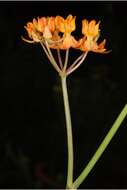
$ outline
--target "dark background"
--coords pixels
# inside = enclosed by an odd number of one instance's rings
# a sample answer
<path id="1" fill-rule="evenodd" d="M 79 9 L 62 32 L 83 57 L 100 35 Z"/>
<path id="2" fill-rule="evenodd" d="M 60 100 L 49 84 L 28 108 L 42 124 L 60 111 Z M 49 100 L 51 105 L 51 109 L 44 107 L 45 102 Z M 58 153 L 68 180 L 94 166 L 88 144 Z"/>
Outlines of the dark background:
<path id="1" fill-rule="evenodd" d="M 77 177 L 87 163 L 110 128 L 118 115 L 126 103 L 127 67 L 127 2 L 96 2 L 70 1 L 24 2 L 26 1 L 8 2 L 0 2 L 0 72 L 1 70 L 0 112 L 0 188 L 65 188 L 67 161 L 66 132 L 63 106 L 60 82 L 57 74 L 47 59 L 39 44 L 28 44 L 21 40 L 21 35 L 26 36 L 26 32 L 24 26 L 29 21 L 39 16 L 53 16 L 60 15 L 65 17 L 69 14 L 76 15 L 77 30 L 74 34 L 81 37 L 81 21 L 83 18 L 100 20 L 101 35 L 100 40 L 107 39 L 106 49 L 113 51 L 106 55 L 89 53 L 85 63 L 72 75 L 68 79 L 68 87 L 72 117 L 75 155 L 75 165 L 74 176 Z M 106 150 L 101 158 L 80 188 L 127 188 L 127 125 L 125 120 L 119 130 Z M 77 55 L 72 49 L 71 58 L 75 58 Z"/>

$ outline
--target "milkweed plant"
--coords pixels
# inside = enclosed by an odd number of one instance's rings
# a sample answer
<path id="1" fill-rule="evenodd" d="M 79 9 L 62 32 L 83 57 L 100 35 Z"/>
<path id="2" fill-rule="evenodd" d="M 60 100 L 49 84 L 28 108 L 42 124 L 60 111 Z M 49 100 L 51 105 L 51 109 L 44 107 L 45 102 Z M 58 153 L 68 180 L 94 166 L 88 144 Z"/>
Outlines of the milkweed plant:
<path id="1" fill-rule="evenodd" d="M 25 42 L 32 43 L 39 43 L 43 49 L 49 61 L 54 68 L 58 74 L 61 80 L 62 91 L 63 97 L 65 116 L 66 121 L 67 141 L 68 155 L 67 178 L 65 189 L 77 189 L 85 179 L 101 156 L 113 137 L 123 121 L 127 114 L 127 104 L 123 109 L 112 126 L 102 142 L 86 166 L 82 171 L 80 175 L 75 179 L 73 177 L 74 166 L 73 161 L 74 159 L 72 125 L 70 109 L 68 96 L 67 85 L 67 77 L 68 77 L 84 63 L 85 59 L 89 52 L 105 54 L 111 52 L 106 50 L 105 45 L 107 40 L 103 40 L 101 43 L 97 43 L 100 36 L 100 31 L 99 27 L 101 23 L 94 20 L 89 21 L 86 19 L 82 19 L 82 38 L 76 40 L 72 33 L 77 28 L 75 23 L 76 17 L 69 14 L 66 19 L 58 15 L 59 16 L 53 17 L 41 17 L 36 19 L 34 18 L 32 22 L 28 22 L 25 27 L 29 37 L 29 40 L 23 37 L 22 38 Z M 70 49 L 73 50 L 73 49 L 81 51 L 81 56 L 75 58 L 74 62 L 68 64 L 69 53 Z M 57 53 L 58 58 L 56 62 L 56 60 L 51 49 L 55 49 Z M 64 61 L 61 55 L 61 51 L 65 51 L 65 56 Z"/>

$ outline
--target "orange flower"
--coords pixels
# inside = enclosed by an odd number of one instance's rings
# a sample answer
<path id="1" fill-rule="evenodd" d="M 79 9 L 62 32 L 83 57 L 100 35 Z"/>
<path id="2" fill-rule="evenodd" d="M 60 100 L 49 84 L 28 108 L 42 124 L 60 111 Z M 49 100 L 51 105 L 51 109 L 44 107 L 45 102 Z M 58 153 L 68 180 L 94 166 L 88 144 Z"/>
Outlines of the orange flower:
<path id="1" fill-rule="evenodd" d="M 52 38 L 52 34 L 55 30 L 55 17 L 46 17 L 48 18 L 43 17 L 42 18 L 38 18 L 38 22 L 36 22 L 37 30 L 38 31 L 42 33 L 43 33 L 43 37 L 47 39 L 48 39 Z"/>
<path id="2" fill-rule="evenodd" d="M 100 22 L 97 23 L 97 25 L 95 20 L 93 20 L 88 23 L 88 22 L 85 18 L 82 22 L 82 33 L 86 36 L 90 38 L 90 37 L 93 38 L 99 37 L 100 29 L 99 31 L 99 26 Z"/>
<path id="3" fill-rule="evenodd" d="M 31 43 L 36 42 L 40 42 L 44 40 L 44 38 L 47 42 L 50 48 L 58 49 L 62 49 L 75 48 L 79 49 L 82 51 L 91 51 L 95 52 L 102 53 L 106 52 L 105 45 L 105 40 L 99 44 L 98 45 L 97 41 L 100 35 L 100 31 L 99 26 L 100 22 L 96 23 L 95 19 L 89 22 L 85 19 L 82 22 L 82 34 L 85 36 L 82 38 L 77 42 L 73 36 L 70 34 L 76 29 L 75 22 L 76 17 L 71 16 L 73 15 L 68 15 L 66 19 L 60 16 L 52 17 L 43 17 L 35 19 L 33 19 L 33 22 L 28 22 L 26 26 L 25 27 L 28 33 L 28 36 L 33 40 L 31 41 L 23 39 L 26 41 Z M 59 34 L 61 31 L 63 34 L 61 37 Z"/>
<path id="4" fill-rule="evenodd" d="M 42 17 L 37 19 L 33 19 L 33 22 L 29 22 L 25 27 L 28 33 L 28 36 L 34 41 L 25 40 L 24 38 L 25 41 L 30 42 L 39 42 L 43 40 L 43 39 L 47 40 L 48 43 L 51 48 L 60 49 L 67 49 L 71 47 L 75 47 L 77 43 L 77 42 L 71 34 L 71 32 L 75 30 L 76 26 L 75 25 L 75 19 L 76 17 L 71 16 L 73 15 L 68 15 L 66 19 L 60 16 L 52 17 Z M 59 36 L 59 32 L 63 32 L 63 36 L 61 37 Z"/>
<path id="5" fill-rule="evenodd" d="M 45 26 L 46 28 L 47 23 L 47 19 L 44 17 L 40 18 L 37 19 L 39 20 L 33 19 L 33 24 L 37 31 L 43 33 L 44 31 Z"/>
<path id="6" fill-rule="evenodd" d="M 64 18 L 60 16 L 56 16 L 55 20 L 56 24 L 56 26 L 58 30 L 59 31 L 66 34 L 69 33 L 70 33 L 75 30 L 76 26 L 75 25 L 75 19 L 76 17 L 71 16 L 73 15 L 68 15 L 68 16 L 65 20 Z"/>
<path id="7" fill-rule="evenodd" d="M 99 45 L 97 42 L 98 38 L 99 38 L 100 34 L 99 26 L 100 22 L 97 23 L 97 25 L 95 20 L 93 20 L 88 23 L 88 22 L 85 18 L 82 22 L 82 32 L 84 35 L 84 37 L 79 40 L 78 44 L 78 48 L 83 51 L 91 51 L 99 53 L 107 53 L 105 48 L 105 44 L 106 40 L 102 41 Z"/>
<path id="8" fill-rule="evenodd" d="M 27 29 L 28 35 L 33 41 L 26 40 L 23 38 L 25 41 L 30 42 L 40 42 L 43 38 L 47 39 L 51 39 L 53 35 L 53 33 L 55 30 L 55 17 L 50 17 L 44 18 L 46 17 L 42 17 L 40 18 L 36 19 L 38 20 L 34 19 L 33 18 L 33 22 L 28 22 L 26 26 L 25 27 L 26 31 Z"/>
<path id="9" fill-rule="evenodd" d="M 73 15 L 68 15 L 68 16 L 65 20 L 64 18 L 60 16 L 56 16 L 55 21 L 56 28 L 57 34 L 62 31 L 63 35 L 60 39 L 60 37 L 58 34 L 58 38 L 55 42 L 55 39 L 52 44 L 50 46 L 51 48 L 58 49 L 67 49 L 71 47 L 76 47 L 77 43 L 77 41 L 75 39 L 71 34 L 71 32 L 75 30 L 76 26 L 75 25 L 75 17 L 71 16 Z"/>
<path id="10" fill-rule="evenodd" d="M 30 38 L 34 41 L 31 42 L 39 42 L 40 41 L 40 37 L 38 33 L 36 31 L 34 24 L 32 22 L 28 22 L 26 26 L 25 27 L 26 31 L 27 30 L 29 38 Z M 25 41 L 30 42 L 32 41 L 26 40 L 23 38 Z"/>

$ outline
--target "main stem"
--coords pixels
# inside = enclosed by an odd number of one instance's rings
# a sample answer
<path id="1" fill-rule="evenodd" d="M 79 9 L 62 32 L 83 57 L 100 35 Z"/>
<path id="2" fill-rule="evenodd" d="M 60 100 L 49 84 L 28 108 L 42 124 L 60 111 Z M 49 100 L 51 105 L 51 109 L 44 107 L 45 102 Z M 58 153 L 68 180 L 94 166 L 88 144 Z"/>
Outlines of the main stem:
<path id="1" fill-rule="evenodd" d="M 67 138 L 68 154 L 68 164 L 67 177 L 67 181 L 66 188 L 71 189 L 73 181 L 73 143 L 72 128 L 71 118 L 70 111 L 69 102 L 67 89 L 66 76 L 61 76 L 62 89 L 63 95 L 64 106 L 65 112 L 66 124 L 67 134 Z"/>

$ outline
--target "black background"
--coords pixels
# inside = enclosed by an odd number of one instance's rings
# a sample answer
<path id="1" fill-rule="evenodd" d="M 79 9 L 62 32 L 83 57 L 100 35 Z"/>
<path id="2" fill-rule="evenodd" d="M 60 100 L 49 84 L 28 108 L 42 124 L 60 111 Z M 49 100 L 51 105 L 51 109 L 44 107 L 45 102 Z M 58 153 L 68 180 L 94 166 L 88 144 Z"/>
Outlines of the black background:
<path id="1" fill-rule="evenodd" d="M 81 38 L 81 20 L 85 18 L 89 20 L 94 19 L 101 22 L 100 26 L 101 32 L 100 41 L 105 38 L 107 41 L 106 48 L 113 51 L 105 55 L 93 53 L 89 53 L 87 58 L 83 65 L 72 75 L 68 79 L 68 87 L 72 117 L 74 142 L 75 162 L 74 177 L 76 178 L 85 166 L 112 125 L 118 115 L 126 103 L 127 67 L 127 2 L 105 2 L 61 1 L 41 1 L 27 2 L 23 1 L 7 2 L 0 2 L 0 68 L 1 76 L 0 107 L 1 113 L 0 122 L 0 188 L 65 188 L 67 161 L 66 132 L 63 106 L 60 82 L 57 74 L 47 59 L 39 44 L 28 44 L 21 40 L 21 36 L 27 36 L 24 26 L 29 21 L 40 16 L 53 16 L 60 15 L 65 17 L 69 14 L 76 16 L 77 31 L 73 34 Z M 125 120 L 119 130 L 97 164 L 81 186 L 79 188 L 127 188 L 127 125 Z M 76 57 L 77 53 L 72 50 L 70 59 Z"/>

